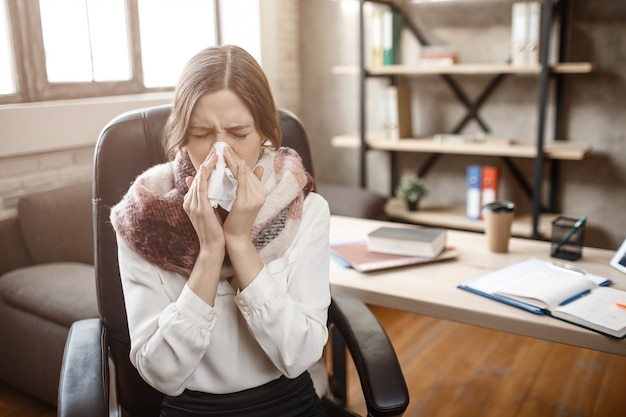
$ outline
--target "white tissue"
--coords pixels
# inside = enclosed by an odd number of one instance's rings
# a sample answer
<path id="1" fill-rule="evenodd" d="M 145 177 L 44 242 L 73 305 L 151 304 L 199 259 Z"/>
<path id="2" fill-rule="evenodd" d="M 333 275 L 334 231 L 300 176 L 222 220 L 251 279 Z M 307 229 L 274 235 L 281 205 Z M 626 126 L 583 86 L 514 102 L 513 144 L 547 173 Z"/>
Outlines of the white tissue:
<path id="1" fill-rule="evenodd" d="M 231 209 L 236 195 L 237 181 L 231 171 L 226 165 L 223 153 L 224 148 L 228 146 L 225 142 L 216 142 L 213 146 L 216 152 L 218 159 L 217 163 L 209 179 L 208 192 L 208 198 L 215 209 L 218 205 L 228 211 L 232 210 Z"/>

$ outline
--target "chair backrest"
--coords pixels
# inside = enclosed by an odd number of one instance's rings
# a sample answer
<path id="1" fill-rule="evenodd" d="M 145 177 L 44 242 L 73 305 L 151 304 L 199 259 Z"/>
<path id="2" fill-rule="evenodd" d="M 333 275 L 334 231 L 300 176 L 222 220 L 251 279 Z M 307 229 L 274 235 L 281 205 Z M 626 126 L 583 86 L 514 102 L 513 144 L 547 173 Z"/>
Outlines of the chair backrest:
<path id="1" fill-rule="evenodd" d="M 118 401 L 126 416 L 158 416 L 162 395 L 143 381 L 129 360 L 130 344 L 124 301 L 119 270 L 116 237 L 109 219 L 111 209 L 122 197 L 136 177 L 151 166 L 165 161 L 161 138 L 162 131 L 171 110 L 171 105 L 164 105 L 124 113 L 111 121 L 101 132 L 95 151 L 93 197 L 95 245 L 95 263 L 99 309 L 104 328 L 103 341 L 115 366 L 115 384 Z M 313 168 L 308 139 L 301 123 L 293 114 L 280 109 L 279 120 L 283 135 L 283 146 L 289 146 L 299 153 L 307 170 L 313 175 Z"/>

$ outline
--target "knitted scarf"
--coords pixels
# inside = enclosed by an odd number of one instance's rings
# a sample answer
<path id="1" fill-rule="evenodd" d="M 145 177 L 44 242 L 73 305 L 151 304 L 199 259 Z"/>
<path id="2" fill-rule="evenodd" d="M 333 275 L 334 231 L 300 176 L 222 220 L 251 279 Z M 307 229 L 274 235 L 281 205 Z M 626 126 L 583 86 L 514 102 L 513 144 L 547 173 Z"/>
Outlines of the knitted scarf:
<path id="1" fill-rule="evenodd" d="M 172 163 L 165 163 L 153 167 L 138 176 L 120 202 L 111 209 L 111 220 L 116 233 L 135 251 L 148 261 L 162 268 L 189 277 L 199 251 L 199 240 L 191 222 L 182 205 L 184 197 L 188 190 L 185 180 L 186 176 L 193 176 L 196 172 L 186 151 L 180 151 Z M 306 171 L 298 154 L 290 148 L 283 147 L 274 152 L 265 148 L 258 164 L 264 167 L 262 182 L 268 191 L 265 202 L 256 217 L 251 232 L 252 241 L 264 263 L 279 258 L 293 241 L 301 219 L 304 200 L 313 187 L 313 179 Z M 226 261 L 222 268 L 221 278 L 231 278 L 234 272 Z"/>

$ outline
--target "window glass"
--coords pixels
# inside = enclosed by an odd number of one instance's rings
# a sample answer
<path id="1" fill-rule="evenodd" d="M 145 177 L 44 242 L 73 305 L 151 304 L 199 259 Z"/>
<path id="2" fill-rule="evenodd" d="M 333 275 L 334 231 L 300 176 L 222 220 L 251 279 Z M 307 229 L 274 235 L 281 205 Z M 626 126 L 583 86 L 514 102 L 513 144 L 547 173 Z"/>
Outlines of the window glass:
<path id="1" fill-rule="evenodd" d="M 4 0 L 0 0 L 0 95 L 12 94 L 16 93 L 12 51 L 11 49 L 10 42 L 9 28 L 6 10 L 6 5 Z"/>
<path id="2" fill-rule="evenodd" d="M 187 61 L 200 50 L 206 47 L 216 45 L 215 8 L 214 1 L 202 0 L 139 0 L 139 22 L 144 82 L 145 87 L 166 87 L 176 85 L 181 72 Z"/>
<path id="3" fill-rule="evenodd" d="M 92 50 L 94 81 L 104 81 L 127 80 L 132 79 L 130 48 L 127 15 L 125 11 L 125 0 L 89 0 L 88 4 L 90 35 Z"/>
<path id="4" fill-rule="evenodd" d="M 223 44 L 235 44 L 247 50 L 260 63 L 262 63 L 261 55 L 260 22 L 260 0 L 221 0 L 220 5 L 221 40 Z"/>
<path id="5" fill-rule="evenodd" d="M 124 0 L 39 0 L 48 82 L 80 82 L 126 80 L 131 78 L 128 35 Z"/>

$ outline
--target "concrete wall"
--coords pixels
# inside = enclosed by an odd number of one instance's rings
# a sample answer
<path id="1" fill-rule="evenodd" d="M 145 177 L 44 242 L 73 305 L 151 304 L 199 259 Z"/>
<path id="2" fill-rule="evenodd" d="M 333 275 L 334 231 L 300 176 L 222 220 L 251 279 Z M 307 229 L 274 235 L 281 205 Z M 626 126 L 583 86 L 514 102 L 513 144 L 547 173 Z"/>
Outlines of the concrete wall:
<path id="1" fill-rule="evenodd" d="M 605 0 L 601 2 L 570 0 L 571 25 L 567 53 L 570 61 L 592 61 L 600 68 L 593 74 L 567 76 L 565 80 L 564 135 L 567 140 L 593 144 L 593 152 L 584 161 L 561 161 L 558 199 L 560 212 L 572 217 L 589 216 L 585 244 L 592 246 L 615 249 L 626 236 L 626 68 L 626 3 L 621 0 Z M 303 110 L 302 117 L 311 138 L 317 175 L 321 181 L 358 185 L 358 153 L 354 150 L 333 148 L 331 138 L 336 135 L 355 133 L 358 127 L 358 77 L 354 75 L 332 75 L 332 67 L 338 65 L 354 65 L 358 63 L 358 1 L 301 0 L 302 28 Z M 403 5 L 433 42 L 456 45 L 461 62 L 504 62 L 509 57 L 511 0 L 471 2 L 450 2 L 416 5 L 405 1 Z M 495 134 L 526 140 L 533 140 L 537 119 L 537 78 L 528 76 L 508 76 L 479 112 Z M 464 109 L 438 77 L 411 77 L 412 88 L 413 134 L 450 130 L 464 114 Z M 426 178 L 431 189 L 428 200 L 434 203 L 464 204 L 465 167 L 472 163 L 501 164 L 499 158 L 455 156 L 443 156 Z M 368 157 L 368 182 L 371 188 L 390 194 L 388 156 L 372 152 Z M 503 168 L 502 188 L 507 197 L 514 199 L 523 210 L 529 209 L 529 204 L 508 172 Z M 486 76 L 456 77 L 469 97 L 476 97 L 489 80 Z M 425 155 L 403 154 L 399 159 L 401 172 L 412 170 L 423 162 Z M 370 120 L 376 117 L 375 93 L 382 80 L 369 80 L 368 85 L 368 116 Z M 518 166 L 532 182 L 532 160 L 515 160 Z M 467 131 L 479 131 L 475 125 L 469 125 Z M 547 138 L 553 137 L 550 123 Z"/>

